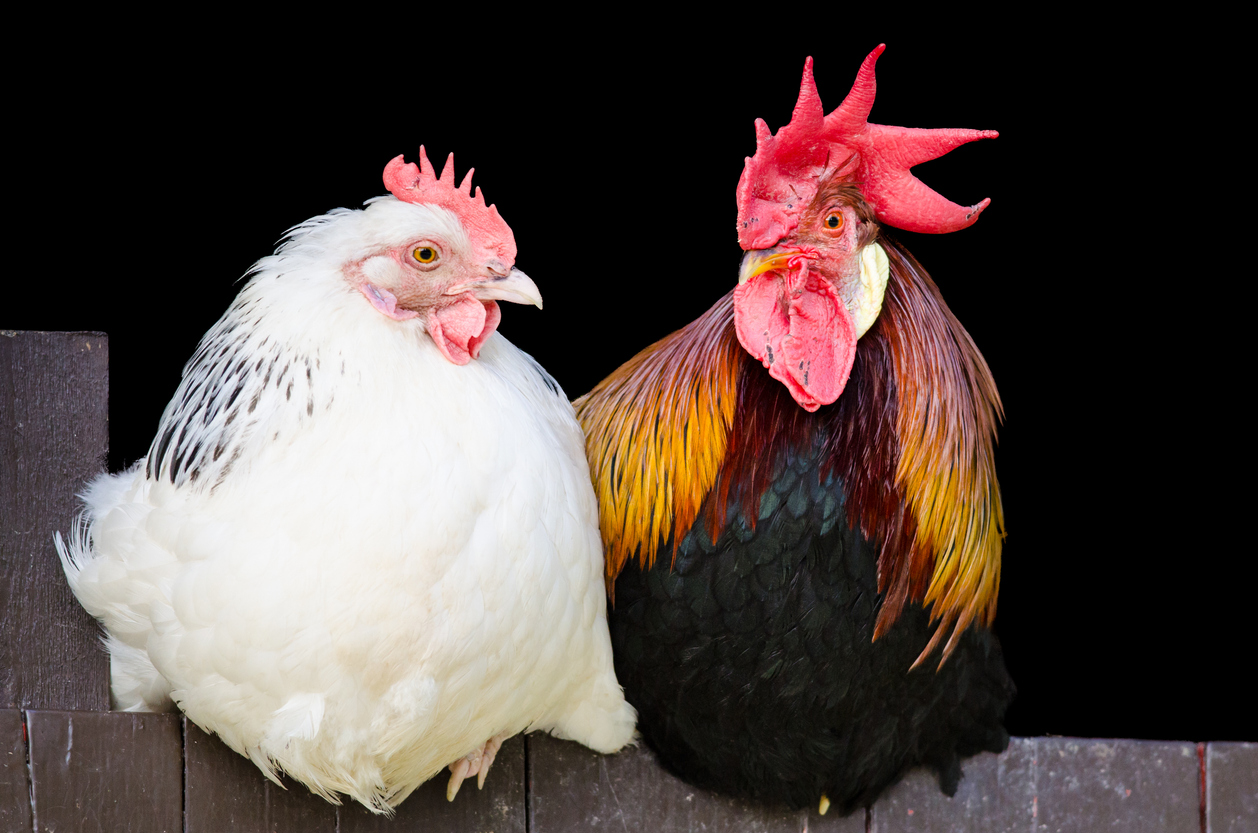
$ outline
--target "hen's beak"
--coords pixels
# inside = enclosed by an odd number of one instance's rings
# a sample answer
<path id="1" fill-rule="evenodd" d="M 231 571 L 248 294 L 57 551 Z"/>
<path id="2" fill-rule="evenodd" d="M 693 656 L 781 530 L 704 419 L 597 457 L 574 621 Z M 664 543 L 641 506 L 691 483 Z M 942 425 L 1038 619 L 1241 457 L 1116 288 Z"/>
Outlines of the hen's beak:
<path id="1" fill-rule="evenodd" d="M 801 252 L 797 250 L 784 250 L 776 248 L 748 251 L 744 256 L 741 263 L 739 277 L 739 285 L 743 284 L 755 277 L 766 272 L 788 269 L 791 259 L 801 257 Z"/>
<path id="2" fill-rule="evenodd" d="M 463 282 L 451 287 L 445 291 L 445 295 L 459 295 L 465 292 L 471 292 L 479 301 L 500 300 L 516 303 L 531 304 L 541 309 L 543 304 L 540 292 L 533 281 L 519 269 L 513 268 L 505 275 L 491 267 L 487 276 Z"/>

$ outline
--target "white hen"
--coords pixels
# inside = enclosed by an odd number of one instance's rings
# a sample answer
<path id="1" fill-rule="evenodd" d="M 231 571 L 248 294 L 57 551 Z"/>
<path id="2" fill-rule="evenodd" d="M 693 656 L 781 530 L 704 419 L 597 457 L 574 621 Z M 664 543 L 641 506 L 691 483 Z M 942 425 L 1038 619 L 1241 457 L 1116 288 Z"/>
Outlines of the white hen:
<path id="1" fill-rule="evenodd" d="M 608 753 L 630 742 L 636 717 L 615 679 L 606 619 L 601 546 L 582 433 L 559 386 L 536 362 L 494 332 L 500 316 L 495 299 L 542 304 L 534 283 L 516 268 L 512 232 L 466 179 L 455 189 L 452 157 L 438 179 L 420 148 L 421 169 L 395 158 L 384 173 L 392 196 L 373 199 L 364 210 L 338 209 L 296 227 L 275 255 L 262 260 L 233 305 L 201 341 L 145 459 L 123 474 L 99 476 L 84 492 L 86 507 L 68 542 L 56 542 L 76 597 L 107 629 L 115 707 L 136 712 L 177 707 L 273 777 L 280 768 L 331 801 L 343 793 L 382 813 L 449 764 L 451 799 L 465 776 L 485 775 L 501 740 L 525 730 L 545 730 Z"/>

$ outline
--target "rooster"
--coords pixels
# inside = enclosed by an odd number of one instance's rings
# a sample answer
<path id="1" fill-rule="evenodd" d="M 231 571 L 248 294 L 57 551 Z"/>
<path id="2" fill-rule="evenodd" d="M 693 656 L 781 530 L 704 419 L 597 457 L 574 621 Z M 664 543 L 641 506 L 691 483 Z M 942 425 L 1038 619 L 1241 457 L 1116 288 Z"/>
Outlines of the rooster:
<path id="1" fill-rule="evenodd" d="M 456 188 L 452 155 L 438 178 L 421 146 L 418 169 L 397 156 L 383 172 L 390 195 L 370 200 L 363 210 L 337 209 L 294 227 L 276 254 L 257 262 L 250 280 L 189 361 L 147 456 L 123 474 L 101 476 L 86 487 L 84 510 L 68 540 L 56 539 L 66 576 L 78 600 L 107 630 L 114 708 L 135 712 L 178 708 L 275 779 L 281 770 L 332 802 L 343 792 L 377 813 L 388 813 L 416 787 L 449 765 L 448 799 L 473 775 L 482 786 L 502 740 L 526 730 L 545 730 L 609 753 L 631 741 L 635 717 L 615 679 L 606 619 L 601 542 L 581 431 L 558 384 L 533 360 L 496 333 L 500 301 L 543 305 L 535 284 L 516 268 L 513 232 L 466 177 Z"/>
<path id="2" fill-rule="evenodd" d="M 759 801 L 850 811 L 869 804 L 911 766 L 931 765 L 950 796 L 961 778 L 960 757 L 1008 745 L 1002 718 L 1015 690 L 990 627 L 995 613 L 1004 530 L 992 448 L 1001 406 L 988 366 L 921 266 L 882 227 L 950 233 L 972 224 L 989 201 L 962 208 L 926 187 L 908 168 L 994 131 L 908 129 L 869 124 L 880 46 L 866 58 L 843 105 L 825 116 L 808 59 L 792 121 L 775 135 L 757 119 L 757 151 L 746 163 L 737 190 L 739 243 L 745 251 L 736 288 L 694 322 L 641 352 L 576 402 L 599 499 L 617 674 L 639 715 L 639 730 L 671 771 L 699 786 Z"/>

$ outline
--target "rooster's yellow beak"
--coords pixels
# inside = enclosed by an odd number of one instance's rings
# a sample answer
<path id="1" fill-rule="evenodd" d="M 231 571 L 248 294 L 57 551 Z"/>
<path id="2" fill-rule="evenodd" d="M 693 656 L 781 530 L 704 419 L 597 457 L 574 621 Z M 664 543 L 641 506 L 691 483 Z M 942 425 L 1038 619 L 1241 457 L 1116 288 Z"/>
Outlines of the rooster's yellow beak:
<path id="1" fill-rule="evenodd" d="M 792 250 L 788 251 L 774 248 L 770 249 L 749 251 L 745 254 L 740 267 L 739 280 L 740 285 L 765 272 L 786 269 L 791 259 L 800 255 L 799 251 Z"/>

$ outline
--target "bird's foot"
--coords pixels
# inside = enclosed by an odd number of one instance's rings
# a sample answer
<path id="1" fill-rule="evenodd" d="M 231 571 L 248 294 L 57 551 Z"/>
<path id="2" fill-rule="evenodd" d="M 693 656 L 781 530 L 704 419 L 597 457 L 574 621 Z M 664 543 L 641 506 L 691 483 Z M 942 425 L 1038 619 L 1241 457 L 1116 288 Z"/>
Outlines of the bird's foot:
<path id="1" fill-rule="evenodd" d="M 453 801 L 459 790 L 464 779 L 477 774 L 478 789 L 483 789 L 487 774 L 503 742 L 507 738 L 504 733 L 488 739 L 482 748 L 474 751 L 449 766 L 451 774 L 447 789 L 447 801 Z"/>
<path id="2" fill-rule="evenodd" d="M 831 803 L 827 796 L 823 793 L 820 798 L 818 810 L 820 815 L 826 815 Z"/>

